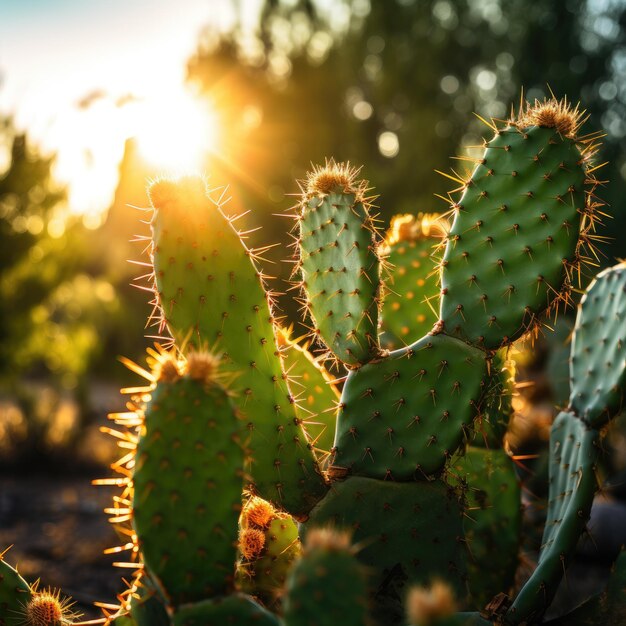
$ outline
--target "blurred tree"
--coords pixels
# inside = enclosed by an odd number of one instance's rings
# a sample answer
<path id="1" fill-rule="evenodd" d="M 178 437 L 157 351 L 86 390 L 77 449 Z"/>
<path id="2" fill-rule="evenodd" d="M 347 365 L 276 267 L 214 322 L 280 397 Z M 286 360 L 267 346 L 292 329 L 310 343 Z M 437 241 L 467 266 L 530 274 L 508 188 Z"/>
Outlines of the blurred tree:
<path id="1" fill-rule="evenodd" d="M 99 329 L 116 309 L 115 295 L 110 282 L 86 272 L 88 253 L 86 232 L 80 221 L 65 220 L 58 212 L 64 201 L 64 191 L 54 187 L 51 177 L 52 158 L 39 156 L 29 145 L 24 135 L 16 134 L 9 120 L 2 120 L 0 141 L 8 147 L 9 158 L 6 170 L 0 177 L 0 393 L 11 402 L 17 402 L 22 412 L 21 436 L 28 439 L 29 458 L 40 460 L 49 441 L 48 423 L 53 419 L 54 409 L 43 416 L 37 405 L 42 390 L 33 388 L 33 382 L 43 382 L 48 388 L 72 392 L 81 405 L 80 418 L 87 418 L 85 375 L 100 347 Z M 76 423 L 75 436 L 80 434 L 80 423 Z"/>
<path id="2" fill-rule="evenodd" d="M 270 225 L 264 241 L 279 240 L 284 226 L 268 217 L 270 213 L 283 213 L 288 205 L 285 196 L 298 190 L 293 178 L 302 177 L 309 165 L 330 156 L 364 165 L 363 173 L 375 185 L 384 220 L 401 211 L 445 211 L 448 207 L 433 196 L 445 194 L 450 182 L 432 172 L 451 168 L 450 157 L 466 146 L 480 143 L 480 137 L 491 132 L 470 114 L 474 111 L 485 117 L 507 118 L 511 102 L 517 104 L 522 89 L 529 100 L 553 92 L 580 101 L 590 114 L 589 130 L 603 128 L 608 132 L 600 159 L 611 161 L 600 176 L 614 182 L 599 194 L 616 209 L 626 171 L 626 83 L 625 2 L 621 0 L 383 0 L 265 0 L 258 16 L 250 16 L 248 2 L 233 2 L 239 20 L 234 31 L 222 34 L 207 30 L 189 66 L 189 77 L 220 112 L 224 139 L 220 158 L 211 163 L 216 179 L 232 183 L 245 206 L 256 210 L 250 220 Z M 601 235 L 615 236 L 626 223 L 623 217 L 607 224 Z M 611 257 L 626 254 L 626 244 L 621 237 L 608 251 Z M 464 164 L 457 161 L 451 165 L 462 172 Z"/>

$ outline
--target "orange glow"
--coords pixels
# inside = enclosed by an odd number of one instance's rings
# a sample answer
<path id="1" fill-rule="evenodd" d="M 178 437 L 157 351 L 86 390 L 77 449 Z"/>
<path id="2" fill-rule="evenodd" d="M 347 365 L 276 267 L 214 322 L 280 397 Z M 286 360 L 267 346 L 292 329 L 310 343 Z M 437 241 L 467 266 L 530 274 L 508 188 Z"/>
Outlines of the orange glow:
<path id="1" fill-rule="evenodd" d="M 218 117 L 208 101 L 196 99 L 187 92 L 181 90 L 169 94 L 165 97 L 144 103 L 138 110 L 133 131 L 141 156 L 148 163 L 158 169 L 176 174 L 202 170 L 204 162 L 208 155 L 217 151 L 219 147 Z"/>

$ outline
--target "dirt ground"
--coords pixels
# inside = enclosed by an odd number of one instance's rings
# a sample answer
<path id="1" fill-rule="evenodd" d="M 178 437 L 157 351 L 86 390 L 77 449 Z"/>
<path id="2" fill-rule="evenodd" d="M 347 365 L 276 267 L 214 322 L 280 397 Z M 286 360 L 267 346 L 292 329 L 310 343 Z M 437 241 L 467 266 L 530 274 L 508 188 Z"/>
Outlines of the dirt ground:
<path id="1" fill-rule="evenodd" d="M 124 553 L 116 555 L 104 555 L 103 550 L 119 544 L 118 539 L 102 510 L 111 504 L 112 488 L 91 486 L 91 476 L 29 476 L 0 479 L 0 549 L 13 545 L 4 557 L 6 561 L 17 568 L 29 583 L 41 578 L 42 587 L 50 586 L 61 589 L 76 601 L 76 610 L 91 618 L 102 616 L 100 610 L 93 606 L 94 601 L 112 603 L 124 587 L 121 576 L 128 576 L 129 571 L 114 567 L 113 562 L 127 559 Z"/>

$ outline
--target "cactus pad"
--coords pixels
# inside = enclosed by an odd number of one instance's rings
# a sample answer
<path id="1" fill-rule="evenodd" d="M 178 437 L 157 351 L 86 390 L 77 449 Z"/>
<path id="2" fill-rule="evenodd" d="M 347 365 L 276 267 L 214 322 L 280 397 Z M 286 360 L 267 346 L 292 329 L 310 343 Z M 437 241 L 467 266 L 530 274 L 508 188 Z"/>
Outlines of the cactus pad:
<path id="1" fill-rule="evenodd" d="M 421 214 L 416 217 L 412 215 L 399 215 L 393 218 L 385 240 L 385 254 L 391 270 L 383 305 L 382 318 L 382 330 L 386 339 L 385 349 L 397 349 L 418 338 L 428 334 L 438 319 L 439 297 L 439 286 L 438 275 L 431 257 L 434 248 L 447 231 L 447 225 L 443 219 L 435 215 Z"/>
<path id="2" fill-rule="evenodd" d="M 241 557 L 237 564 L 237 581 L 240 589 L 262 601 L 265 606 L 273 608 L 282 594 L 288 570 L 300 553 L 301 547 L 296 523 L 288 516 L 271 509 L 271 505 L 257 497 L 253 497 L 245 504 L 240 520 L 240 533 L 239 544 Z"/>
<path id="3" fill-rule="evenodd" d="M 179 346 L 208 346 L 222 355 L 222 371 L 236 373 L 233 387 L 237 392 L 236 401 L 249 426 L 254 463 L 250 469 L 254 487 L 261 496 L 289 510 L 292 514 L 304 516 L 325 491 L 325 486 L 297 415 L 293 397 L 288 387 L 275 346 L 273 320 L 261 276 L 253 262 L 254 252 L 246 248 L 231 222 L 223 212 L 223 202 L 207 192 L 201 178 L 184 178 L 179 181 L 159 181 L 150 188 L 150 196 L 154 209 L 152 220 L 155 286 L 162 319 Z"/>
<path id="4" fill-rule="evenodd" d="M 288 330 L 280 328 L 277 333 L 277 341 L 283 361 L 283 367 L 290 380 L 290 386 L 298 401 L 296 410 L 311 443 L 317 449 L 320 460 L 332 449 L 335 433 L 335 406 L 338 402 L 340 394 L 332 376 L 323 366 L 308 350 L 308 345 L 301 345 L 297 340 L 290 338 Z"/>
<path id="5" fill-rule="evenodd" d="M 193 368 L 178 377 L 170 368 L 162 370 L 168 374 L 158 381 L 145 410 L 145 417 L 137 447 L 134 475 L 133 521 L 144 562 L 149 573 L 169 602 L 175 606 L 228 592 L 232 589 L 236 552 L 237 528 L 243 479 L 244 450 L 241 439 L 242 425 L 238 419 L 229 396 L 215 381 L 215 365 L 204 368 Z"/>
<path id="6" fill-rule="evenodd" d="M 378 322 L 381 284 L 377 234 L 373 219 L 370 215 L 370 206 L 365 194 L 367 183 L 354 181 L 358 172 L 344 164 L 332 163 L 311 173 L 301 204 L 298 222 L 300 259 L 296 267 L 301 273 L 306 305 L 312 316 L 319 336 L 337 358 L 351 367 L 368 361 L 378 353 Z"/>
<path id="7" fill-rule="evenodd" d="M 310 520 L 302 527 L 306 537 L 309 528 L 324 527 L 352 530 L 354 544 L 360 546 L 357 556 L 360 562 L 371 570 L 371 585 L 378 599 L 390 596 L 400 603 L 403 586 L 407 583 L 429 584 L 432 578 L 441 578 L 447 581 L 458 595 L 465 595 L 465 555 L 459 539 L 463 536 L 462 521 L 463 510 L 461 493 L 438 480 L 429 482 L 403 483 L 359 477 L 351 477 L 343 481 L 334 482 L 331 490 L 324 500 L 311 512 Z"/>
<path id="8" fill-rule="evenodd" d="M 581 301 L 572 342 L 572 354 L 570 364 L 570 405 L 574 413 L 596 428 L 600 428 L 622 409 L 626 379 L 626 264 L 622 263 L 598 274 Z"/>
<path id="9" fill-rule="evenodd" d="M 286 626 L 367 626 L 367 594 L 366 571 L 358 561 L 350 544 L 350 533 L 326 529 L 311 529 L 308 534 L 301 559 L 295 564 L 288 578 L 284 605 L 285 613 L 284 617 Z"/>
<path id="10" fill-rule="evenodd" d="M 463 523 L 468 547 L 468 582 L 476 608 L 481 609 L 499 592 L 506 592 L 512 587 L 519 560 L 518 555 L 521 532 L 521 489 L 513 461 L 502 448 L 491 450 L 469 446 L 464 454 L 453 466 L 453 472 L 467 484 L 467 508 Z"/>
<path id="11" fill-rule="evenodd" d="M 176 611 L 172 619 L 172 626 L 280 626 L 280 621 L 272 614 L 259 605 L 251 597 L 238 593 L 214 600 L 206 600 L 193 604 L 188 604 L 181 607 Z"/>
<path id="12" fill-rule="evenodd" d="M 568 412 L 560 412 L 552 427 L 550 441 L 550 478 L 548 512 L 537 569 L 521 590 L 507 614 L 506 619 L 515 625 L 539 619 L 550 603 L 562 578 L 571 556 L 588 520 L 592 502 L 597 486 L 595 467 L 599 451 L 599 433 Z"/>
<path id="13" fill-rule="evenodd" d="M 456 339 L 442 335 L 425 337 L 408 347 L 392 352 L 389 357 L 366 365 L 350 373 L 343 390 L 338 421 L 333 467 L 343 468 L 354 474 L 382 479 L 418 480 L 439 472 L 472 428 L 473 421 L 478 414 L 484 381 L 487 376 L 487 363 L 484 352 Z"/>
<path id="14" fill-rule="evenodd" d="M 15 569 L 10 566 L 3 558 L 6 550 L 0 554 L 0 624 L 18 624 L 23 622 L 25 613 L 25 607 L 32 597 L 32 590 L 28 584 Z"/>
<path id="15" fill-rule="evenodd" d="M 584 238 L 590 223 L 586 215 L 592 209 L 589 193 L 595 182 L 588 172 L 589 143 L 582 143 L 576 136 L 580 121 L 580 113 L 564 104 L 552 100 L 523 109 L 518 119 L 510 120 L 505 128 L 495 128 L 495 137 L 485 144 L 485 151 L 468 181 L 462 181 L 463 194 L 455 205 L 455 218 L 449 234 L 442 265 L 441 317 L 446 333 L 464 338 L 487 349 L 494 349 L 511 342 L 536 327 L 540 313 L 568 299 L 570 275 L 579 262 L 582 229 Z M 590 182 L 590 191 L 584 187 Z"/>

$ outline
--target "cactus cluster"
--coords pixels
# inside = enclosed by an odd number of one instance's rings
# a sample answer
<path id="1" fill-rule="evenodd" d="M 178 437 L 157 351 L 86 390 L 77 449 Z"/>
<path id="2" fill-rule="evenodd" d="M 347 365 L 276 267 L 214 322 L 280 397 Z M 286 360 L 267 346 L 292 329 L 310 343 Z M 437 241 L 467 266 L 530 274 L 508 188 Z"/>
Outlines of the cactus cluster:
<path id="1" fill-rule="evenodd" d="M 509 121 L 488 123 L 493 132 L 467 178 L 454 177 L 459 186 L 450 193 L 450 213 L 438 219 L 399 217 L 385 238 L 379 231 L 368 184 L 354 167 L 332 161 L 311 171 L 294 212 L 295 263 L 292 278 L 311 336 L 295 339 L 281 325 L 275 301 L 258 263 L 265 249 L 249 249 L 223 194 L 198 177 L 156 181 L 150 188 L 152 238 L 149 247 L 155 323 L 169 342 L 150 351 L 149 369 L 127 362 L 148 384 L 129 389 L 128 411 L 112 415 L 123 456 L 114 466 L 118 476 L 103 482 L 120 488 L 109 514 L 131 555 L 127 564 L 137 570 L 116 611 L 109 611 L 103 621 L 120 626 L 283 625 L 287 626 L 366 625 L 540 624 L 585 526 L 596 487 L 595 469 L 604 425 L 621 409 L 626 373 L 626 268 L 623 264 L 599 274 L 580 304 L 572 348 L 570 402 L 552 426 L 548 517 L 537 569 L 511 601 L 520 538 L 521 516 L 520 483 L 503 439 L 512 413 L 513 373 L 506 354 L 513 341 L 533 335 L 570 300 L 574 280 L 591 251 L 599 204 L 591 161 L 599 135 L 580 136 L 582 113 L 564 101 L 549 100 L 524 105 Z M 10 624 L 9 611 L 23 612 L 37 593 L 8 568 L 0 583 L 0 619 Z M 598 602 L 624 612 L 616 582 Z M 323 366 L 332 360 L 334 378 Z"/>

